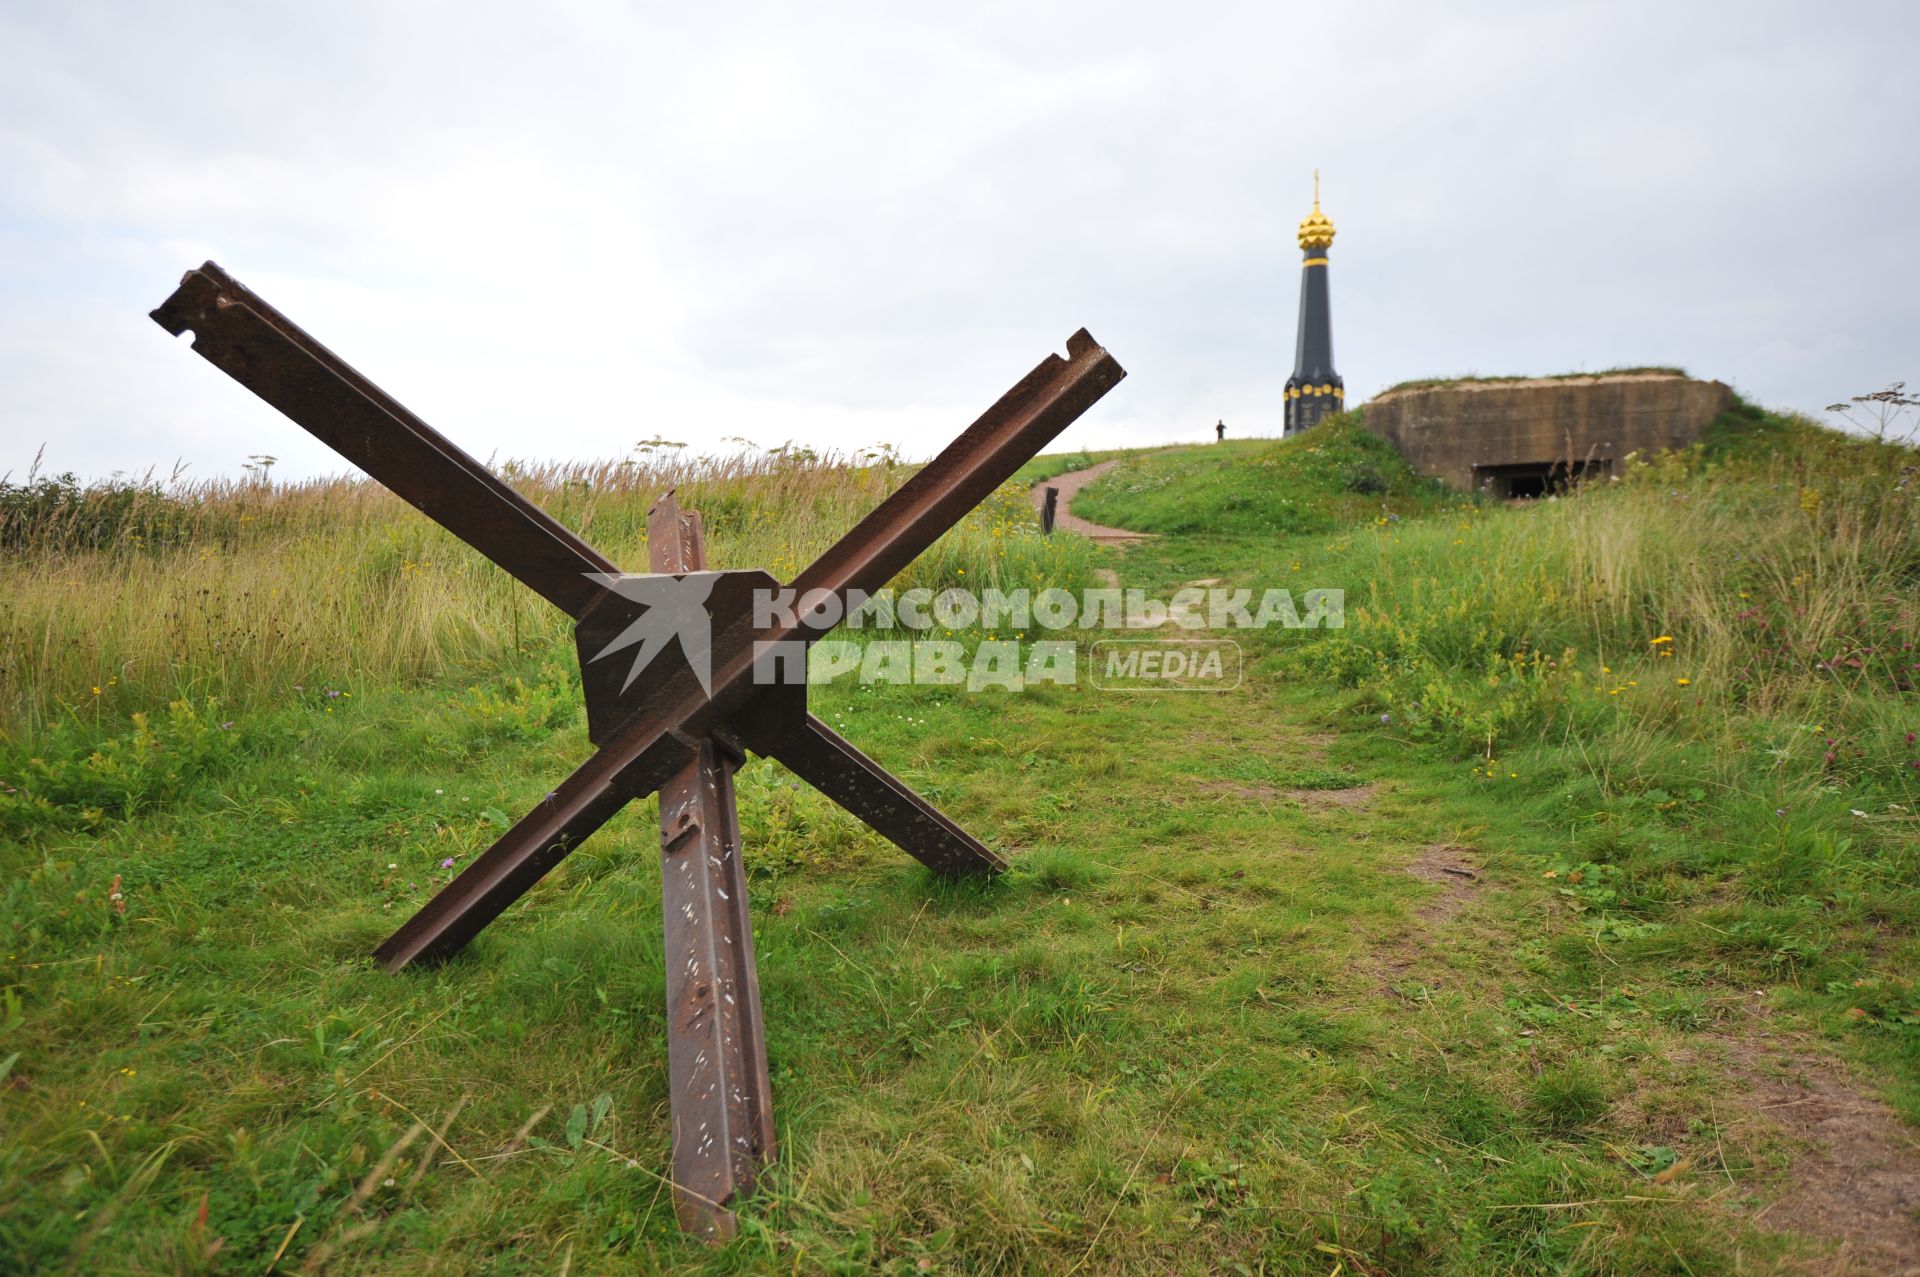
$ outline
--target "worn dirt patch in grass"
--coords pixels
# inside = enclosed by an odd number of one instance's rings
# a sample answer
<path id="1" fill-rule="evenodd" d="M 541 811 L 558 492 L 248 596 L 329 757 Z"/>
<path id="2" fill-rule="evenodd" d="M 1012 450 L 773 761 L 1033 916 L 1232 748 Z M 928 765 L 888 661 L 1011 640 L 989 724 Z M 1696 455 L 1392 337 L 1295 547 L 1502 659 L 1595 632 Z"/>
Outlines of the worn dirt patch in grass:
<path id="1" fill-rule="evenodd" d="M 1425 848 L 1415 860 L 1404 868 L 1404 872 L 1418 879 L 1441 886 L 1443 890 L 1422 903 L 1415 913 L 1422 921 L 1432 924 L 1449 922 L 1465 908 L 1484 886 L 1477 859 L 1469 849 L 1444 844 L 1434 844 Z"/>
<path id="2" fill-rule="evenodd" d="M 1269 784 L 1228 779 L 1212 779 L 1199 782 L 1195 788 L 1205 793 L 1223 795 L 1248 801 L 1267 803 L 1283 801 L 1298 803 L 1310 810 L 1351 809 L 1365 807 L 1375 796 L 1376 786 L 1370 784 L 1334 789 L 1292 788 Z"/>
<path id="3" fill-rule="evenodd" d="M 1858 1088 L 1838 1060 L 1803 1046 L 1769 1038 L 1719 1037 L 1728 1059 L 1728 1073 L 1742 1086 L 1737 1097 L 1743 1109 L 1810 1147 L 1792 1164 L 1790 1184 L 1753 1218 L 1763 1227 L 1821 1238 L 1838 1245 L 1841 1265 L 1834 1273 L 1920 1275 L 1920 1141 L 1888 1105 Z"/>
<path id="4" fill-rule="evenodd" d="M 1348 788 L 1328 789 L 1311 789 L 1293 788 L 1283 789 L 1278 792 L 1282 798 L 1299 803 L 1311 810 L 1335 808 L 1359 808 L 1368 805 L 1376 794 L 1376 786 L 1368 784 Z"/>
<path id="5" fill-rule="evenodd" d="M 1303 749 L 1302 757 L 1310 761 L 1324 761 L 1329 747 L 1339 739 L 1336 734 L 1329 732 L 1306 732 L 1297 736 L 1297 743 Z"/>
<path id="6" fill-rule="evenodd" d="M 1442 889 L 1421 902 L 1414 911 L 1414 923 L 1381 945 L 1373 969 L 1390 987 L 1412 973 L 1432 947 L 1436 931 L 1454 921 L 1479 895 L 1485 886 L 1477 856 L 1469 849 L 1439 842 L 1426 847 L 1401 871 Z"/>

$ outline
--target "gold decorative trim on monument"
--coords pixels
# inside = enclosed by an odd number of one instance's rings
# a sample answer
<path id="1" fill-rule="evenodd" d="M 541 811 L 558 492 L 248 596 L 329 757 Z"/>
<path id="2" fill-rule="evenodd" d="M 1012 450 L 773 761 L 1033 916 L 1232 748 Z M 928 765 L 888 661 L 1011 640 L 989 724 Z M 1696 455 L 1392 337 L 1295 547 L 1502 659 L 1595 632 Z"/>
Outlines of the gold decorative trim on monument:
<path id="1" fill-rule="evenodd" d="M 1323 214 L 1319 205 L 1319 175 L 1316 169 L 1313 211 L 1299 224 L 1298 243 L 1303 250 L 1328 250 L 1336 234 L 1333 222 Z M 1319 263 L 1324 264 L 1326 259 L 1320 258 Z M 1310 259 L 1306 264 L 1316 264 Z"/>

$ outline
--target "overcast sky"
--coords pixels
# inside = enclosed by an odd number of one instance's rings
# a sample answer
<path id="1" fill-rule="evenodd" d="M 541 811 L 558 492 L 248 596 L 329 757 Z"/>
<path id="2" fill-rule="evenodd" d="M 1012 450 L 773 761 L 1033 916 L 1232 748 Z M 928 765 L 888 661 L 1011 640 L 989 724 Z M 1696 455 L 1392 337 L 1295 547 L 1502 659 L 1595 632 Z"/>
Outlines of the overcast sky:
<path id="1" fill-rule="evenodd" d="M 191 462 L 191 474 L 235 473 L 250 453 L 272 453 L 292 475 L 339 470 L 343 463 L 146 319 L 187 267 L 214 258 L 456 441 L 483 458 L 618 456 L 652 436 L 719 451 L 727 438 L 933 453 L 1078 326 L 1087 326 L 1131 372 L 1062 442 L 1093 447 L 1205 438 L 1219 417 L 1234 435 L 1278 434 L 1295 333 L 1300 221 L 1317 165 L 1338 238 L 1330 252 L 1336 360 L 1352 402 L 1406 377 L 1676 363 L 1768 405 L 1806 410 L 1919 373 L 1914 140 L 1920 133 L 1920 5 L 1907 4 L 1057 5 L 473 3 L 5 3 L 0 6 L 0 470 L 19 476 L 43 443 L 49 468 L 94 476 Z"/>

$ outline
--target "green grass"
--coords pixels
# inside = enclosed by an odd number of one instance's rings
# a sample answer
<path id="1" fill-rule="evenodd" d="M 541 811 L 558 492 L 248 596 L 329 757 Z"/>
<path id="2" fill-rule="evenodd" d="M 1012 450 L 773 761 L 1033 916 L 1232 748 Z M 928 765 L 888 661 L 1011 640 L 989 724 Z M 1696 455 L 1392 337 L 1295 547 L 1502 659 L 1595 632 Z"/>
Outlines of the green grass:
<path id="1" fill-rule="evenodd" d="M 1245 635 L 1250 678 L 1233 696 L 1105 695 L 1086 685 L 970 695 L 949 687 L 815 688 L 813 708 L 1011 859 L 1014 872 L 993 885 L 943 885 L 769 762 L 750 764 L 738 782 L 781 1151 L 734 1244 L 710 1251 L 678 1236 L 660 1179 L 668 1152 L 655 809 L 632 806 L 445 967 L 386 976 L 365 953 L 587 752 L 572 658 L 557 625 L 514 615 L 492 581 L 412 516 L 355 490 L 284 498 L 267 530 L 216 493 L 183 545 L 46 552 L 8 562 L 2 598 L 48 656 L 10 678 L 1 758 L 0 1269 L 119 1273 L 264 1272 L 581 1273 L 616 1271 L 1710 1273 L 1792 1271 L 1821 1245 L 1754 1226 L 1798 1150 L 1739 1100 L 1727 1044 L 1763 1034 L 1842 1050 L 1912 1118 L 1920 1113 L 1915 1018 L 1915 696 L 1891 653 L 1914 639 L 1915 519 L 1909 454 L 1852 445 L 1791 422 L 1754 419 L 1702 450 L 1569 500 L 1512 510 L 1456 499 L 1414 480 L 1349 425 L 1131 460 L 1075 506 L 1086 517 L 1168 534 L 1103 560 L 1130 585 L 1345 586 L 1348 628 Z M 842 470 L 709 486 L 717 553 L 731 564 L 796 553 L 848 523 L 894 478 Z M 1077 583 L 1097 561 L 1083 542 L 1035 537 L 1019 488 L 917 570 L 916 582 Z M 316 676 L 239 641 L 249 588 L 289 555 L 330 569 L 294 621 L 370 591 L 383 635 L 338 625 Z M 223 559 L 249 565 L 205 597 L 205 643 L 138 649 L 167 666 L 118 676 L 140 593 L 183 588 Z M 634 557 L 639 485 L 576 496 L 569 511 Z M 1440 847 L 1478 868 L 1471 886 L 1408 873 Z M 397 564 L 432 542 L 431 591 Z M 1357 467 L 1378 470 L 1385 492 L 1354 491 Z"/>
<path id="2" fill-rule="evenodd" d="M 333 479 L 280 486 L 249 479 L 160 490 L 34 488 L 12 503 L 0 497 L 0 608 L 0 727 L 35 740 L 59 726 L 84 742 L 179 700 L 220 703 L 224 715 L 270 703 L 296 688 L 360 689 L 398 682 L 463 685 L 515 654 L 569 648 L 567 619 L 473 551 L 374 485 Z M 762 567 L 785 581 L 901 484 L 912 469 L 896 463 L 767 453 L 708 462 L 672 458 L 506 471 L 522 491 L 631 571 L 645 566 L 645 511 L 662 492 L 676 488 L 683 505 L 702 511 L 714 567 Z M 1005 485 L 896 579 L 899 589 L 979 585 L 1075 587 L 1090 582 L 1094 552 L 1082 539 L 1039 536 L 1024 483 Z"/>
<path id="3" fill-rule="evenodd" d="M 1498 805 L 1553 837 L 1535 837 L 1542 872 L 1585 882 L 1561 889 L 1605 940 L 1618 975 L 1656 980 L 1682 955 L 1783 983 L 1825 1030 L 1886 1070 L 1890 1096 L 1910 1118 L 1920 1117 L 1920 1009 L 1909 973 L 1920 916 L 1920 744 L 1920 592 L 1920 513 L 1915 454 L 1738 405 L 1694 451 L 1641 462 L 1622 482 L 1526 510 L 1460 503 L 1424 519 L 1378 519 L 1329 537 L 1284 540 L 1266 554 L 1208 540 L 1176 551 L 1190 570 L 1205 556 L 1231 575 L 1284 561 L 1289 585 L 1347 583 L 1347 630 L 1317 634 L 1275 659 L 1280 678 L 1349 688 L 1348 720 L 1454 761 Z M 1120 496 L 1102 516 L 1120 522 L 1156 511 L 1150 486 L 1132 510 Z"/>
<path id="4" fill-rule="evenodd" d="M 1286 440 L 1240 440 L 1188 449 L 1134 454 L 1089 486 L 1075 503 L 1075 512 L 1098 523 L 1167 535 L 1252 536 L 1317 533 L 1378 518 L 1398 519 L 1459 503 L 1434 481 L 1416 475 L 1387 444 L 1361 428 L 1363 409 L 1329 418 L 1318 429 Z"/>

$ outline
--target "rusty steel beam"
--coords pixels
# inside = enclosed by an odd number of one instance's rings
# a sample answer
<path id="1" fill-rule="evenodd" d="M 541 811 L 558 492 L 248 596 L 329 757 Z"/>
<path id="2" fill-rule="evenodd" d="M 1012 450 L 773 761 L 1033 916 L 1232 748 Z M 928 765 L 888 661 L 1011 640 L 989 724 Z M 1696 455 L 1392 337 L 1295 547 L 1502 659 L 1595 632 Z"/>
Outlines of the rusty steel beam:
<path id="1" fill-rule="evenodd" d="M 757 630 L 744 600 L 751 574 L 728 572 L 711 617 L 710 674 L 704 685 L 684 660 L 631 686 L 595 675 L 588 679 L 593 755 L 385 942 L 375 953 L 391 970 L 456 952 L 627 802 L 653 792 L 693 763 L 708 738 L 736 734 L 783 761 L 857 816 L 942 873 L 988 873 L 1005 863 L 805 711 L 805 690 L 761 686 L 754 679 L 756 650 L 764 644 L 813 643 L 832 628 L 801 614 L 792 622 Z M 174 335 L 192 328 L 197 352 L 579 621 L 583 662 L 590 657 L 588 638 L 615 630 L 635 605 L 619 597 L 617 568 L 211 262 L 189 274 L 152 317 Z M 877 591 L 1126 375 L 1083 329 L 1069 338 L 1067 357 L 1048 356 L 942 452 L 790 584 L 800 599 L 822 592 L 838 596 L 842 616 L 857 594 Z"/>
<path id="2" fill-rule="evenodd" d="M 944 878 L 1005 872 L 1007 865 L 1004 860 L 811 713 L 795 728 L 741 723 L 740 738 L 754 752 L 778 760 L 806 782 Z"/>
<path id="3" fill-rule="evenodd" d="M 814 590 L 830 590 L 844 598 L 850 590 L 875 593 L 1125 377 L 1124 368 L 1082 328 L 1068 339 L 1066 359 L 1054 354 L 1042 361 L 948 447 L 792 581 L 791 586 L 801 598 Z"/>
<path id="4" fill-rule="evenodd" d="M 689 765 L 697 748 L 669 732 L 655 732 L 622 751 L 600 751 L 571 774 L 376 949 L 373 956 L 390 972 L 418 962 L 444 960 L 460 950 L 484 927 L 533 886 L 579 844 L 634 799 L 648 794 Z"/>
<path id="5" fill-rule="evenodd" d="M 1050 355 L 960 437 L 797 578 L 790 587 L 803 599 L 810 590 L 829 590 L 845 601 L 855 591 L 875 592 L 1124 376 L 1116 361 L 1082 330 L 1069 341 L 1069 360 Z M 682 678 L 636 692 L 649 698 L 644 710 L 630 715 L 582 770 L 582 785 L 604 783 L 636 798 L 652 791 L 688 760 L 665 761 L 675 745 L 720 731 L 764 690 L 753 682 L 755 643 L 814 642 L 826 633 L 796 616 L 794 624 L 756 631 L 748 613 L 713 635 L 710 695 Z M 575 824 L 518 825 L 429 902 L 375 954 L 391 968 L 451 956 L 615 811 L 597 804 Z M 935 827 L 919 808 L 933 809 L 901 786 L 874 784 L 871 777 L 829 778 L 829 796 L 859 804 L 853 814 L 885 820 L 889 838 Z M 992 873 L 1005 863 L 942 818 L 957 834 L 930 851 L 916 842 L 908 850 L 944 873 Z M 802 745 L 793 748 L 800 765 L 824 778 Z M 864 770 L 880 771 L 854 749 Z"/>
<path id="6" fill-rule="evenodd" d="M 605 592 L 593 574 L 618 572 L 616 566 L 383 391 L 213 262 L 185 274 L 179 287 L 150 317 L 175 336 L 192 329 L 194 351 L 562 610 L 578 618 Z"/>
<path id="7" fill-rule="evenodd" d="M 751 1192 L 761 1166 L 775 1155 L 770 1083 L 733 783 L 738 758 L 711 737 L 700 744 L 694 758 L 659 789 L 674 1203 L 682 1229 L 719 1239 L 732 1238 L 738 1225 L 728 1203 Z M 698 513 L 681 511 L 670 492 L 648 513 L 649 566 L 657 573 L 678 574 L 705 569 L 704 537 Z"/>

